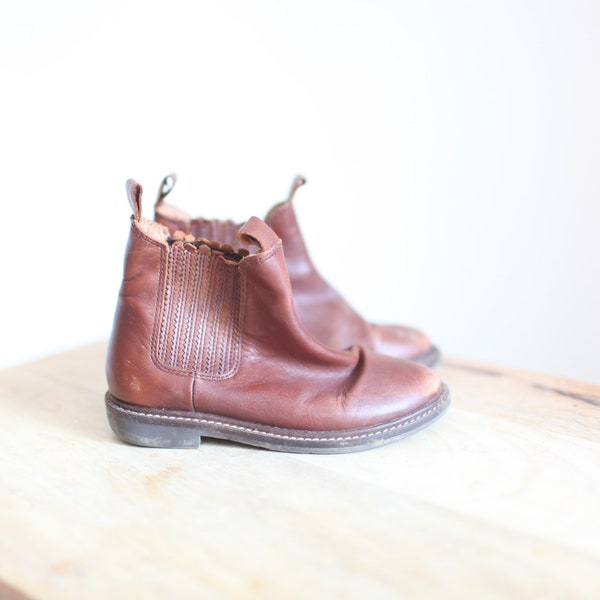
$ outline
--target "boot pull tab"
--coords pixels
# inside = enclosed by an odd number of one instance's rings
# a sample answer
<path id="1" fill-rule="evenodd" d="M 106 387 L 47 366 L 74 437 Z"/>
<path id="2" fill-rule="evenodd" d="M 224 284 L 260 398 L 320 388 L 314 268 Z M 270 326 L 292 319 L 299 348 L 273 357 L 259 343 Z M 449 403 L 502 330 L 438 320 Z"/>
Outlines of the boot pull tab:
<path id="1" fill-rule="evenodd" d="M 129 203 L 133 212 L 134 219 L 139 222 L 142 215 L 142 196 L 143 188 L 139 183 L 132 179 L 128 179 L 126 183 L 126 191 Z"/>
<path id="2" fill-rule="evenodd" d="M 241 242 L 247 245 L 255 245 L 259 247 L 262 252 L 270 250 L 279 242 L 279 238 L 271 228 L 259 218 L 253 216 L 238 230 L 238 237 Z"/>
<path id="3" fill-rule="evenodd" d="M 298 175 L 294 180 L 291 187 L 287 200 L 287 202 L 291 202 L 298 188 L 306 184 L 306 180 L 302 175 Z"/>
<path id="4" fill-rule="evenodd" d="M 177 181 L 177 177 L 175 173 L 171 173 L 164 178 L 161 183 L 159 188 L 158 193 L 157 199 L 155 204 L 155 208 L 159 206 L 163 202 L 165 197 L 172 191 Z"/>

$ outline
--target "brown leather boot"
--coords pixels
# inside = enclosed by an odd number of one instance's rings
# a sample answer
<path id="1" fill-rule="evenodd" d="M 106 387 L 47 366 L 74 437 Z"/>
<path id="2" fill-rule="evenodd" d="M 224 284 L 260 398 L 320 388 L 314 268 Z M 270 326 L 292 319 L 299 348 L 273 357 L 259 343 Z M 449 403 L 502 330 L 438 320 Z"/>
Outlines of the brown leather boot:
<path id="1" fill-rule="evenodd" d="M 133 213 L 123 277 L 107 359 L 108 389 L 106 403 L 110 425 L 120 438 L 133 444 L 155 447 L 198 447 L 202 436 L 225 439 L 281 451 L 319 453 L 349 452 L 381 445 L 420 429 L 439 417 L 449 406 L 449 393 L 436 374 L 425 366 L 376 354 L 359 346 L 342 352 L 323 345 L 305 330 L 296 314 L 280 238 L 262 221 L 254 216 L 240 228 L 235 246 L 182 234 L 172 236 L 166 227 L 141 217 L 142 187 L 130 179 L 126 186 Z"/>
<path id="2" fill-rule="evenodd" d="M 425 334 L 410 327 L 395 325 L 373 325 L 364 320 L 316 270 L 310 258 L 293 208 L 292 199 L 297 189 L 305 183 L 304 177 L 297 177 L 292 186 L 288 199 L 272 208 L 265 220 L 283 242 L 288 270 L 292 285 L 294 300 L 298 316 L 307 329 L 324 344 L 339 349 L 347 349 L 357 344 L 385 355 L 411 360 L 433 367 L 440 359 L 439 351 Z M 200 218 L 192 218 L 184 212 L 163 201 L 173 188 L 176 180 L 175 175 L 169 175 L 162 182 L 155 208 L 155 220 L 169 228 L 173 232 L 178 230 L 211 240 L 218 239 L 230 244 L 234 244 L 240 224 L 229 221 L 212 220 Z"/>

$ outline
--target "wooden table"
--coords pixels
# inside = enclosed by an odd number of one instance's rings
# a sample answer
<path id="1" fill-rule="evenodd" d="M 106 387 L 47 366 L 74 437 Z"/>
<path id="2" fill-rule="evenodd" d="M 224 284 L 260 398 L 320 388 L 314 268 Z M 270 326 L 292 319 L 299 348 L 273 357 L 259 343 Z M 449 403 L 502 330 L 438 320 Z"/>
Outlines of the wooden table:
<path id="1" fill-rule="evenodd" d="M 600 387 L 545 376 L 449 359 L 439 368 L 454 397 L 448 414 L 430 428 L 389 446 L 356 454 L 321 456 L 283 454 L 206 439 L 198 450 L 156 450 L 128 446 L 118 441 L 108 427 L 104 406 L 104 345 L 97 344 L 0 373 L 0 484 L 0 598 L 72 599 L 120 598 L 328 598 L 527 598 L 600 598 Z"/>

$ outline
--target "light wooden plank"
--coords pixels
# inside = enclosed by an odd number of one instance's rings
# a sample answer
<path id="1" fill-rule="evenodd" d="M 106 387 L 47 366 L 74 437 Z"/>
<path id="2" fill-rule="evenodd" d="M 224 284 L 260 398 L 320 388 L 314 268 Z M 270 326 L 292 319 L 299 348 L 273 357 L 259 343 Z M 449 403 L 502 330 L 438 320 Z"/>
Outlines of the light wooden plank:
<path id="1" fill-rule="evenodd" d="M 363 453 L 334 456 L 287 455 L 216 441 L 204 442 L 199 450 L 155 450 L 126 446 L 112 436 L 104 415 L 103 345 L 99 344 L 0 373 L 0 420 L 6 425 L 0 443 L 0 532 L 0 582 L 26 596 L 43 599 L 129 597 L 152 598 L 442 598 L 599 598 L 600 590 L 598 436 L 594 436 L 600 407 L 531 385 L 558 386 L 554 378 L 457 361 L 441 370 L 455 397 L 452 411 L 430 428 L 398 443 Z M 560 389 L 600 397 L 598 388 L 559 380 Z"/>
<path id="2" fill-rule="evenodd" d="M 600 440 L 600 386 L 547 375 L 471 362 L 447 359 L 440 370 L 443 379 L 461 395 L 457 398 L 460 408 L 522 424 L 532 428 L 561 434 L 571 434 L 577 437 L 596 441 Z"/>

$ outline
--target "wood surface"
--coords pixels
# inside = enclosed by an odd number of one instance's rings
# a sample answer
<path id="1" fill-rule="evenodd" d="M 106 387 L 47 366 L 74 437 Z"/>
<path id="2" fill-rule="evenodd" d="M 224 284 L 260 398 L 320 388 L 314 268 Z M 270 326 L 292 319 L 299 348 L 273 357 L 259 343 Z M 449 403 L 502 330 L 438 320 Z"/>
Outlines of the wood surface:
<path id="1" fill-rule="evenodd" d="M 1 372 L 0 383 L 0 598 L 70 599 L 119 598 L 371 598 L 566 598 L 600 598 L 600 387 L 521 371 L 449 359 L 438 369 L 454 397 L 449 413 L 430 428 L 391 445 L 361 453 L 329 456 L 290 455 L 205 439 L 198 450 L 162 450 L 131 447 L 119 442 L 109 429 L 104 408 L 104 344 L 98 344 Z"/>

